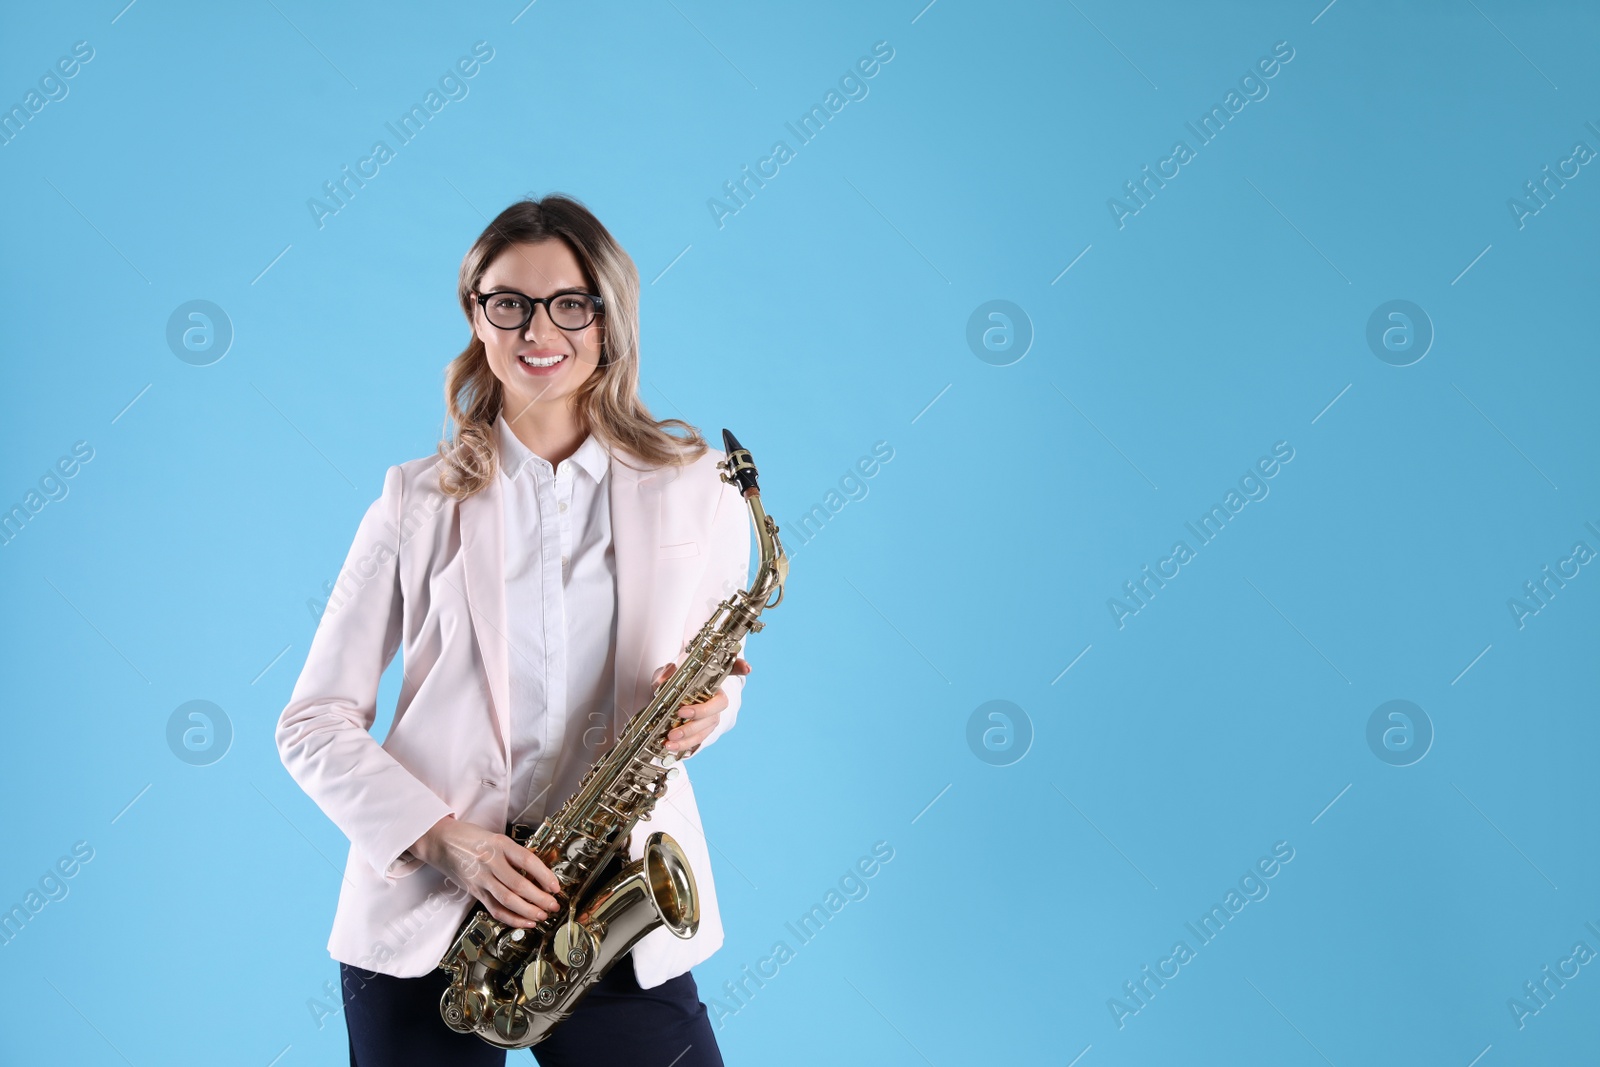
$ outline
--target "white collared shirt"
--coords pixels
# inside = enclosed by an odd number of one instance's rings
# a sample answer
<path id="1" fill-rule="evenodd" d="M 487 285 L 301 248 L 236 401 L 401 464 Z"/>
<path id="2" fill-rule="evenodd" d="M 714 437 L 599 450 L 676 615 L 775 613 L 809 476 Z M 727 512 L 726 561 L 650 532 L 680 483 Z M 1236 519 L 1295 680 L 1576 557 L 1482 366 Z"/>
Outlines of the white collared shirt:
<path id="1" fill-rule="evenodd" d="M 606 479 L 610 463 L 606 449 L 590 434 L 571 457 L 554 466 L 519 442 L 501 414 L 495 423 L 504 511 L 504 568 L 511 723 L 511 772 L 509 821 L 536 824 L 572 794 L 593 761 L 609 746 L 614 706 L 614 653 L 616 634 L 616 571 Z"/>

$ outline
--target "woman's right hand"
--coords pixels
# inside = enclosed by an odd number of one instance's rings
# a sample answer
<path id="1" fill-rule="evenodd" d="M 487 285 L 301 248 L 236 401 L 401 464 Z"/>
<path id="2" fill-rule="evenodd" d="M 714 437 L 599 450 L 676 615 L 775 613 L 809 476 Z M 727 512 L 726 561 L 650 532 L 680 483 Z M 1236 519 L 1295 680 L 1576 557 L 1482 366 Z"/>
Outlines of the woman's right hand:
<path id="1" fill-rule="evenodd" d="M 552 894 L 560 892 L 559 880 L 534 853 L 507 836 L 446 815 L 408 850 L 416 857 L 441 871 L 457 884 L 467 889 L 499 921 L 515 927 L 530 927 L 556 910 L 559 904 Z"/>

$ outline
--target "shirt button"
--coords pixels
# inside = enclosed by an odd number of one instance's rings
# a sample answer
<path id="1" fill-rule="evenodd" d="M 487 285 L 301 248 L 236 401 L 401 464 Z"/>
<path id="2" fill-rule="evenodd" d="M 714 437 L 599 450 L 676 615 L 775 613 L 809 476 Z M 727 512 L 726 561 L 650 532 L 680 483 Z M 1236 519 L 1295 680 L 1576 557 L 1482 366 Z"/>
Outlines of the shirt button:
<path id="1" fill-rule="evenodd" d="M 559 512 L 565 513 L 568 509 L 568 504 L 565 502 L 561 502 L 559 505 Z"/>
<path id="2" fill-rule="evenodd" d="M 561 558 L 561 562 L 564 569 L 568 564 L 568 556 L 564 555 Z"/>

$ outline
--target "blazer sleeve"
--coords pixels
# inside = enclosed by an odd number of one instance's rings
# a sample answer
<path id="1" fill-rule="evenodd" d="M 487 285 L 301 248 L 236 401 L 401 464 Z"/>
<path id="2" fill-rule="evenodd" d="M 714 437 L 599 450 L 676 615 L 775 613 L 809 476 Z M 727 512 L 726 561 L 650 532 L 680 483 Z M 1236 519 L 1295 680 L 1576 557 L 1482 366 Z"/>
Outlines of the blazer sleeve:
<path id="1" fill-rule="evenodd" d="M 387 751 L 369 732 L 374 721 L 379 681 L 400 644 L 403 605 L 398 560 L 402 484 L 400 467 L 389 467 L 381 494 L 363 516 L 328 604 L 319 621 L 304 667 L 276 727 L 276 742 L 284 767 L 384 880 L 391 883 L 424 865 L 406 850 L 442 817 L 458 814 Z"/>
<path id="2" fill-rule="evenodd" d="M 718 502 L 714 511 L 709 538 L 709 562 L 694 599 L 683 642 L 685 649 L 719 603 L 748 584 L 752 549 L 752 523 L 748 506 L 735 486 L 720 482 Z M 719 688 L 728 698 L 728 706 L 721 712 L 717 724 L 693 752 L 701 752 L 734 726 L 741 704 L 745 676 L 730 674 Z M 741 638 L 740 648 L 741 654 L 745 643 Z"/>

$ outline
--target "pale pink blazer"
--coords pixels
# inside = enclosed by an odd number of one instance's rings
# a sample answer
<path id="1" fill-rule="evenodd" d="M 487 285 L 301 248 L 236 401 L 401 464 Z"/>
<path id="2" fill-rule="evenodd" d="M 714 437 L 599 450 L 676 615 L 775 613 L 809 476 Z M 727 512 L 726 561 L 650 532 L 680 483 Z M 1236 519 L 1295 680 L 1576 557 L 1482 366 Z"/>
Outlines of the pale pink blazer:
<path id="1" fill-rule="evenodd" d="M 334 959 L 401 977 L 421 976 L 436 968 L 474 898 L 405 850 L 445 814 L 503 832 L 509 805 L 508 649 L 503 574 L 503 505 L 498 471 L 487 487 L 460 503 L 439 491 L 436 456 L 389 467 L 380 496 L 363 518 L 275 736 L 285 768 L 352 843 L 328 947 Z M 638 472 L 642 460 L 614 450 L 608 476 L 618 601 L 613 738 L 649 699 L 652 672 L 678 657 L 721 600 L 747 584 L 752 523 L 745 500 L 714 469 L 726 454 L 714 448 L 691 465 Z M 744 678 L 730 675 L 721 688 L 730 701 L 717 726 L 675 776 L 651 817 L 634 828 L 629 858 L 638 858 L 649 831 L 666 831 L 682 846 L 695 875 L 702 910 L 698 933 L 682 940 L 660 927 L 638 942 L 631 954 L 639 985 L 651 988 L 707 959 L 724 941 L 712 869 L 689 769 L 737 719 Z M 371 734 L 380 676 L 399 648 L 404 674 L 391 727 L 381 745 Z"/>

